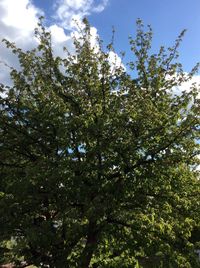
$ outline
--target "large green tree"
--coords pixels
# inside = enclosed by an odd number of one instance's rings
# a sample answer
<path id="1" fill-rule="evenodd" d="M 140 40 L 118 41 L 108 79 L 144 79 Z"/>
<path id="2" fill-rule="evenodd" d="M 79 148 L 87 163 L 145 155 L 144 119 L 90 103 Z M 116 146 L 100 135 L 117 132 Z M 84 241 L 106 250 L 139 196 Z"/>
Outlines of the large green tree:
<path id="1" fill-rule="evenodd" d="M 74 39 L 74 54 L 66 53 L 66 59 L 54 57 L 50 35 L 41 23 L 35 33 L 39 43 L 38 48 L 25 52 L 6 40 L 6 45 L 19 57 L 20 69 L 11 69 L 12 86 L 1 85 L 0 110 L 0 215 L 1 262 L 17 262 L 16 266 L 32 264 L 38 267 L 106 268 L 117 267 L 200 267 L 194 251 L 198 248 L 198 238 L 191 238 L 192 232 L 199 229 L 199 182 L 197 169 L 199 150 L 200 103 L 198 97 L 198 87 L 194 85 L 190 90 L 176 94 L 176 88 L 186 81 L 190 80 L 197 69 L 196 67 L 188 74 L 184 73 L 181 65 L 176 63 L 177 52 L 183 33 L 177 39 L 174 46 L 168 49 L 161 47 L 157 54 L 151 54 L 152 29 L 145 31 L 140 20 L 138 21 L 136 38 L 129 41 L 133 56 L 126 68 L 109 62 L 109 53 L 114 50 L 112 43 L 104 50 L 101 41 L 97 41 L 97 47 L 91 47 L 90 25 L 85 20 L 85 27 L 78 39 Z"/>

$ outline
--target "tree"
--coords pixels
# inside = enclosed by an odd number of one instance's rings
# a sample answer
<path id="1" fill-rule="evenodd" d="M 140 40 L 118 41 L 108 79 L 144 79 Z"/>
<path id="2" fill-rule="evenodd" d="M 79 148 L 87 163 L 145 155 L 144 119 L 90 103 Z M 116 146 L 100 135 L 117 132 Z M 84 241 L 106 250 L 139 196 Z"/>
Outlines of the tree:
<path id="1" fill-rule="evenodd" d="M 6 40 L 6 45 L 18 56 L 21 70 L 11 69 L 12 86 L 1 85 L 0 112 L 0 146 L 1 198 L 0 202 L 1 224 L 0 232 L 2 257 L 0 262 L 15 262 L 19 268 L 22 261 L 26 264 L 32 264 L 38 267 L 110 267 L 199 267 L 199 263 L 195 255 L 195 250 L 200 245 L 190 239 L 192 231 L 199 228 L 199 179 L 197 170 L 199 150 L 200 103 L 198 97 L 198 87 L 194 84 L 189 91 L 175 94 L 174 88 L 189 80 L 196 71 L 197 66 L 187 75 L 183 70 L 181 64 L 176 63 L 178 47 L 182 39 L 184 32 L 177 39 L 174 46 L 166 51 L 162 46 L 157 54 L 151 54 L 152 31 L 150 27 L 145 33 L 142 23 L 138 19 L 136 39 L 129 39 L 134 56 L 128 67 L 130 71 L 121 66 L 112 66 L 109 62 L 109 52 L 114 50 L 112 43 L 104 50 L 101 41 L 97 41 L 97 47 L 92 47 L 90 41 L 90 27 L 87 21 L 79 39 L 74 39 L 75 53 L 66 52 L 66 59 L 54 57 L 51 42 L 51 37 L 40 21 L 36 34 L 39 41 L 38 48 L 25 52 Z"/>

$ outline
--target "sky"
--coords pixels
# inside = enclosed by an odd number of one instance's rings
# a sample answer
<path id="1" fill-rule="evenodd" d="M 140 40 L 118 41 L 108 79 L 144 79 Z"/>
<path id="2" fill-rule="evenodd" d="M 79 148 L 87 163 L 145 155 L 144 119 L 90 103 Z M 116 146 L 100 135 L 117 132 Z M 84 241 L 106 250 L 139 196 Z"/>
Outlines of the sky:
<path id="1" fill-rule="evenodd" d="M 151 25 L 154 33 L 153 46 L 156 50 L 162 45 L 169 46 L 173 45 L 175 40 L 183 29 L 187 30 L 185 37 L 180 48 L 180 59 L 183 64 L 185 70 L 188 71 L 200 60 L 200 0 L 110 0 L 104 11 L 97 16 L 93 14 L 90 18 L 91 23 L 97 28 L 100 35 L 104 40 L 108 40 L 112 24 L 115 28 L 116 32 L 116 46 L 118 51 L 126 49 L 128 50 L 128 42 L 127 37 L 130 35 L 134 36 L 136 27 L 135 26 L 135 22 L 137 18 L 141 18 L 145 25 Z"/>
<path id="2" fill-rule="evenodd" d="M 192 68 L 200 59 L 200 0 L 99 0 L 18 0 L 0 0 L 0 39 L 5 38 L 15 43 L 20 47 L 26 50 L 33 48 L 36 44 L 33 33 L 38 21 L 38 17 L 44 15 L 47 29 L 51 31 L 55 54 L 62 56 L 62 46 L 72 47 L 72 36 L 77 30 L 73 20 L 74 19 L 81 23 L 82 18 L 87 16 L 90 22 L 94 36 L 98 34 L 105 44 L 110 42 L 112 34 L 112 27 L 115 27 L 115 46 L 117 55 L 121 51 L 127 51 L 125 61 L 131 60 L 132 55 L 129 48 L 128 41 L 128 36 L 132 35 L 134 37 L 136 28 L 135 23 L 137 18 L 141 18 L 145 25 L 149 24 L 152 26 L 154 34 L 153 44 L 153 48 L 156 52 L 160 45 L 172 46 L 179 33 L 184 29 L 188 29 L 180 48 L 180 60 L 183 64 L 184 70 L 188 73 Z M 6 46 L 0 43 L 0 61 L 12 66 L 17 66 L 17 59 L 4 47 Z M 8 68 L 4 68 L 0 73 L 0 82 L 8 82 Z"/>

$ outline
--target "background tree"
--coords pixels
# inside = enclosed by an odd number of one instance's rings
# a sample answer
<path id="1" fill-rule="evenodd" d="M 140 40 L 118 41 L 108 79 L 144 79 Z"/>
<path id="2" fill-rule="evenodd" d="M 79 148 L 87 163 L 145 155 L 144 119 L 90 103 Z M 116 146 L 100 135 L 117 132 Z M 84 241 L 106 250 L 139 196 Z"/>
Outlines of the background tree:
<path id="1" fill-rule="evenodd" d="M 1 224 L 0 232 L 2 257 L 1 261 L 16 262 L 19 267 L 23 259 L 26 264 L 33 264 L 38 267 L 151 267 L 186 267 L 200 267 L 194 252 L 199 243 L 190 239 L 192 230 L 199 227 L 199 180 L 196 168 L 198 164 L 200 111 L 197 86 L 193 85 L 191 89 L 176 95 L 174 89 L 190 79 L 197 69 L 197 65 L 189 74 L 184 73 L 181 65 L 175 62 L 177 55 L 177 49 L 184 33 L 179 36 L 173 47 L 165 50 L 162 46 L 157 54 L 151 55 L 152 30 L 144 31 L 142 23 L 138 19 L 136 39 L 129 39 L 134 58 L 129 64 L 129 74 L 122 66 L 110 65 L 109 60 L 109 52 L 113 50 L 112 44 L 103 50 L 101 42 L 97 41 L 97 47 L 91 47 L 90 27 L 87 21 L 79 39 L 74 39 L 75 54 L 66 53 L 66 59 L 53 56 L 50 35 L 41 23 L 35 33 L 39 43 L 38 48 L 24 52 L 8 41 L 4 42 L 19 58 L 20 70 L 12 69 L 10 74 L 14 86 L 1 85 L 0 109 L 0 146 L 1 198 L 0 202 Z"/>

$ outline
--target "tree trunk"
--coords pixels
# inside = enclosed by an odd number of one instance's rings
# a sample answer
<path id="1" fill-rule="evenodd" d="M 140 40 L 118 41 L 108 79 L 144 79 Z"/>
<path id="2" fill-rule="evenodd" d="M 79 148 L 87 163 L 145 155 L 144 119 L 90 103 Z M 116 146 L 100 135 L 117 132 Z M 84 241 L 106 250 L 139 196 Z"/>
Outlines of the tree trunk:
<path id="1" fill-rule="evenodd" d="M 88 228 L 87 239 L 86 243 L 85 248 L 84 248 L 80 258 L 80 268 L 89 268 L 90 263 L 92 258 L 93 253 L 97 246 L 98 235 L 97 224 L 96 226 L 96 221 L 90 221 L 89 224 Z"/>

